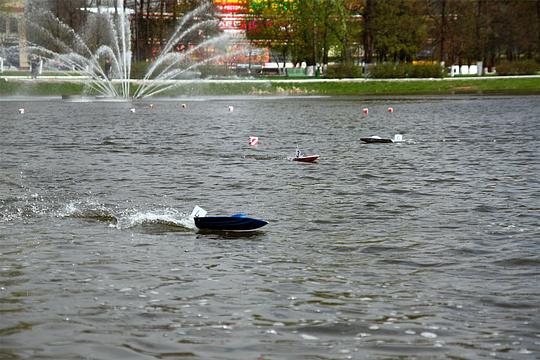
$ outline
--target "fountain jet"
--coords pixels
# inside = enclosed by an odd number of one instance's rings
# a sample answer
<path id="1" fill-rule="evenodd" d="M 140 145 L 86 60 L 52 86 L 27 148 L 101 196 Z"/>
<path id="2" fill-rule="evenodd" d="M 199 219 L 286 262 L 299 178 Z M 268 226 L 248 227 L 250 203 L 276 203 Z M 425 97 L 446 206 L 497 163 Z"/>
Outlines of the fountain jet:
<path id="1" fill-rule="evenodd" d="M 26 23 L 38 39 L 29 45 L 28 49 L 32 53 L 48 59 L 62 67 L 64 72 L 75 71 L 85 76 L 90 80 L 88 85 L 92 91 L 102 96 L 128 98 L 132 96 L 131 84 L 135 82 L 139 84 L 132 97 L 141 98 L 155 95 L 178 85 L 172 81 L 204 64 L 224 59 L 229 55 L 225 52 L 220 53 L 217 45 L 226 43 L 229 36 L 222 34 L 210 35 L 206 32 L 217 29 L 218 21 L 208 16 L 212 2 L 208 1 L 182 17 L 157 57 L 150 63 L 144 76 L 141 81 L 131 79 L 132 62 L 130 15 L 124 7 L 124 0 L 117 0 L 116 12 L 101 10 L 90 13 L 83 30 L 79 33 L 48 11 L 32 12 L 37 16 Z M 212 56 L 201 59 L 200 54 L 206 49 L 211 49 Z M 189 37 L 201 40 L 198 44 L 191 42 Z M 179 45 L 183 45 L 183 51 L 178 51 Z M 95 37 L 105 33 L 100 40 Z M 50 30 L 52 23 L 55 33 Z"/>

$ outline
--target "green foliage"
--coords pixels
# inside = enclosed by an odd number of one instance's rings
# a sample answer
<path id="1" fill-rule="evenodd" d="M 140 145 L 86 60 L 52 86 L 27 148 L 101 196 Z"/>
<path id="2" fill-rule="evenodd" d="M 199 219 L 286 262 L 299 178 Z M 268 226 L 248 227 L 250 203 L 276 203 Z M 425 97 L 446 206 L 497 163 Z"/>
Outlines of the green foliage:
<path id="1" fill-rule="evenodd" d="M 270 7 L 276 11 L 281 12 L 292 10 L 296 10 L 297 8 L 298 2 L 294 0 L 274 0 L 270 2 L 263 0 L 251 0 L 250 5 L 251 9 L 255 11 L 263 11 Z"/>
<path id="2" fill-rule="evenodd" d="M 329 78 L 357 78 L 362 77 L 362 67 L 352 64 L 342 63 L 341 64 L 329 65 L 327 69 L 326 76 Z"/>
<path id="3" fill-rule="evenodd" d="M 536 72 L 540 70 L 540 65 L 536 61 L 532 60 L 524 60 L 522 61 L 514 61 L 512 62 L 508 61 L 504 61 L 499 64 L 496 69 L 498 75 L 531 75 L 536 74 Z"/>
<path id="4" fill-rule="evenodd" d="M 372 65 L 369 69 L 369 76 L 372 78 L 384 79 L 393 78 L 442 78 L 444 75 L 444 68 L 438 64 L 415 65 L 411 63 L 378 63 L 380 64 Z"/>
<path id="5" fill-rule="evenodd" d="M 274 53 L 280 54 L 282 58 L 288 57 L 291 61 L 297 63 L 304 62 L 308 65 L 328 63 L 329 52 L 331 48 L 337 49 L 339 58 L 346 62 L 352 60 L 352 53 L 359 47 L 355 43 L 360 37 L 360 23 L 357 16 L 361 7 L 359 1 L 343 0 L 249 0 L 248 7 L 250 15 L 246 34 L 248 39 L 257 45 L 269 47 Z"/>
<path id="6" fill-rule="evenodd" d="M 136 79 L 143 79 L 147 71 L 149 64 L 145 62 L 132 62 L 131 67 L 131 78 Z"/>
<path id="7" fill-rule="evenodd" d="M 374 8 L 373 30 L 374 38 L 374 47 L 379 61 L 411 61 L 426 42 L 428 38 L 428 19 L 425 15 L 426 11 L 422 2 L 416 1 L 388 0 L 386 1 L 376 1 Z"/>
<path id="8" fill-rule="evenodd" d="M 229 77 L 235 75 L 233 71 L 229 69 L 226 65 L 203 65 L 198 67 L 199 72 L 200 71 L 202 79 L 203 78 L 210 78 Z"/>

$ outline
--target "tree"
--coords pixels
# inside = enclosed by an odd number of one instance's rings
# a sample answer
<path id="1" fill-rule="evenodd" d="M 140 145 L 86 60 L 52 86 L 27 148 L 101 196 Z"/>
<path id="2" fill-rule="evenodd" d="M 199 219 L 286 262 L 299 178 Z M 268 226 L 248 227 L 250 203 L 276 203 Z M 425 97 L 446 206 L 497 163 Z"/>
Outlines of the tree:
<path id="1" fill-rule="evenodd" d="M 532 1 L 504 0 L 429 0 L 429 6 L 434 25 L 431 32 L 439 28 L 439 46 L 438 57 L 452 64 L 472 63 L 480 61 L 489 66 L 495 65 L 502 58 L 509 60 L 525 58 L 529 59 L 540 54 L 540 0 Z M 536 41 L 531 34 L 538 34 Z"/>
<path id="2" fill-rule="evenodd" d="M 374 6 L 374 13 L 372 21 L 371 30 L 373 34 L 373 46 L 376 52 L 379 61 L 412 61 L 418 51 L 420 51 L 426 43 L 428 35 L 428 24 L 426 14 L 425 2 L 421 1 L 389 0 L 384 1 L 378 1 Z"/>
<path id="3" fill-rule="evenodd" d="M 375 0 L 366 0 L 363 9 L 362 13 L 363 21 L 363 36 L 364 58 L 364 63 L 370 63 L 373 57 L 374 47 L 374 40 L 373 19 L 375 15 Z"/>
<path id="4" fill-rule="evenodd" d="M 185 14 L 208 2 L 208 0 L 132 0 L 128 2 L 123 0 L 134 13 L 133 19 L 134 31 L 134 46 L 133 53 L 136 60 L 141 62 L 151 60 L 155 55 L 157 49 L 161 48 L 174 31 L 177 25 L 177 20 Z M 195 21 L 199 21 L 213 16 L 213 13 L 201 14 L 197 19 L 190 19 L 185 26 L 188 27 Z M 202 38 L 192 35 L 185 38 L 191 43 L 195 43 Z M 168 15 L 172 13 L 172 17 Z"/>
<path id="5" fill-rule="evenodd" d="M 538 38 L 537 41 L 537 58 L 540 62 L 540 0 L 536 0 L 536 20 L 537 34 Z"/>
<path id="6" fill-rule="evenodd" d="M 281 61 L 288 57 L 295 63 L 305 62 L 308 67 L 328 63 L 330 50 L 334 49 L 341 61 L 351 62 L 354 47 L 358 45 L 360 30 L 359 14 L 361 1 L 357 0 L 284 0 L 280 1 L 260 0 L 253 0 L 248 2 L 250 17 L 247 36 L 254 44 L 270 48 L 274 52 L 280 53 Z"/>
<path id="7" fill-rule="evenodd" d="M 339 47 L 340 59 L 342 63 L 352 63 L 353 59 L 353 52 L 355 48 L 357 48 L 360 42 L 362 27 L 361 29 L 360 16 L 362 6 L 362 2 L 357 0 L 336 0 L 330 2 L 332 3 L 331 7 L 333 10 L 324 20 L 335 38 L 335 45 Z"/>
<path id="8" fill-rule="evenodd" d="M 246 36 L 255 46 L 264 47 L 268 48 L 272 57 L 277 64 L 280 72 L 279 62 L 283 62 L 283 67 L 285 67 L 285 63 L 292 53 L 295 46 L 295 41 L 294 32 L 296 31 L 295 14 L 297 5 L 292 2 L 286 1 L 277 4 L 266 0 L 250 0 L 247 5 L 248 13 Z"/>

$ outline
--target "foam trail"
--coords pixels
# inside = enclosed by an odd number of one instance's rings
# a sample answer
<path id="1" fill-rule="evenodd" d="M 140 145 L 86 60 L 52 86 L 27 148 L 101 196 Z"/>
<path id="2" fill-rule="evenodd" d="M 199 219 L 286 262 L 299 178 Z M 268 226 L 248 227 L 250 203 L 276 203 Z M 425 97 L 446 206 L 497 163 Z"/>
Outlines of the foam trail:
<path id="1" fill-rule="evenodd" d="M 139 226 L 143 226 L 149 224 L 161 225 L 186 228 L 189 229 L 196 229 L 192 218 L 191 220 L 187 215 L 172 209 L 164 209 L 162 210 L 154 210 L 140 211 L 120 217 L 116 225 L 110 224 L 120 230 L 128 229 Z"/>

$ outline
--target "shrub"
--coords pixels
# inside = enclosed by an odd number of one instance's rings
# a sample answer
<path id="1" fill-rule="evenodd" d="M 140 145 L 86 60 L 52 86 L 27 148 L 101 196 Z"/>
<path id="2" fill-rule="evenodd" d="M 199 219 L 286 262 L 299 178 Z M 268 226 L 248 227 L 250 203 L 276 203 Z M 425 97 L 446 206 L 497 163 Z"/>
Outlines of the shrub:
<path id="1" fill-rule="evenodd" d="M 523 61 L 513 61 L 515 62 L 505 61 L 501 62 L 496 68 L 497 75 L 532 75 L 536 73 L 540 68 L 539 64 L 533 60 L 525 60 Z"/>
<path id="2" fill-rule="evenodd" d="M 444 68 L 438 64 L 430 64 L 414 65 L 410 63 L 381 63 L 379 64 L 371 65 L 369 68 L 369 73 L 370 77 L 375 78 L 442 78 L 444 75 Z"/>
<path id="3" fill-rule="evenodd" d="M 355 78 L 362 77 L 362 67 L 352 64 L 336 64 L 334 65 L 328 65 L 326 72 L 326 76 L 329 78 Z"/>
<path id="4" fill-rule="evenodd" d="M 144 78 L 145 75 L 148 67 L 148 63 L 144 62 L 132 62 L 131 67 L 131 78 L 134 79 L 140 79 Z"/>
<path id="5" fill-rule="evenodd" d="M 225 77 L 229 77 L 235 75 L 233 71 L 229 69 L 226 65 L 202 65 L 197 67 L 197 68 L 200 72 L 202 78 Z"/>

